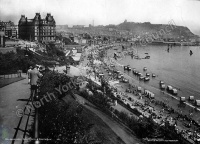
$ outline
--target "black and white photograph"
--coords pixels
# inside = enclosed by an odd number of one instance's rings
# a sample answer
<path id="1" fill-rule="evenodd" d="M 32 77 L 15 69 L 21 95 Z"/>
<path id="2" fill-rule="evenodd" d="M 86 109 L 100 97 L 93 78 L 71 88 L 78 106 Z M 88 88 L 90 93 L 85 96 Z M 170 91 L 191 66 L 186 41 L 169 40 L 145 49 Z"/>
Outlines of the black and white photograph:
<path id="1" fill-rule="evenodd" d="M 0 144 L 200 144 L 200 0 L 0 0 Z"/>

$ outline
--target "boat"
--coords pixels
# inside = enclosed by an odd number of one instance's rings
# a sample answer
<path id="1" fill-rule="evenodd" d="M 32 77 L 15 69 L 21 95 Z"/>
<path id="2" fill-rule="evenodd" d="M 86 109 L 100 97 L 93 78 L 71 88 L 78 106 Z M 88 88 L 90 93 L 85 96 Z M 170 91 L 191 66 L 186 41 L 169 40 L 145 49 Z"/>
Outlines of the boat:
<path id="1" fill-rule="evenodd" d="M 194 54 L 193 53 L 191 49 L 190 51 L 190 55 Z"/>
<path id="2" fill-rule="evenodd" d="M 148 73 L 146 73 L 146 76 L 150 76 L 150 74 Z"/>
<path id="3" fill-rule="evenodd" d="M 145 77 L 141 76 L 140 75 L 139 80 L 143 80 L 144 78 Z"/>
<path id="4" fill-rule="evenodd" d="M 149 81 L 151 79 L 149 77 L 145 77 L 144 80 L 145 81 Z"/>
<path id="5" fill-rule="evenodd" d="M 156 77 L 156 76 L 153 72 L 152 77 Z"/>
<path id="6" fill-rule="evenodd" d="M 145 56 L 145 59 L 150 59 L 150 56 Z"/>
<path id="7" fill-rule="evenodd" d="M 142 76 L 142 73 L 139 72 L 138 75 L 141 76 Z"/>

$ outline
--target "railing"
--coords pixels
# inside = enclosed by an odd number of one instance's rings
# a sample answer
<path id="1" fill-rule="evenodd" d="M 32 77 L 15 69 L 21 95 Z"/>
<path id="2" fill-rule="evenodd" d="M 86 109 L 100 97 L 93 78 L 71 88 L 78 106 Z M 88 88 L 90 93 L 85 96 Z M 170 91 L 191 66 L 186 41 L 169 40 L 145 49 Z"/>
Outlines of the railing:
<path id="1" fill-rule="evenodd" d="M 0 78 L 7 79 L 8 78 L 12 78 L 21 77 L 22 76 L 21 73 L 15 73 L 11 74 L 8 74 L 0 75 Z"/>

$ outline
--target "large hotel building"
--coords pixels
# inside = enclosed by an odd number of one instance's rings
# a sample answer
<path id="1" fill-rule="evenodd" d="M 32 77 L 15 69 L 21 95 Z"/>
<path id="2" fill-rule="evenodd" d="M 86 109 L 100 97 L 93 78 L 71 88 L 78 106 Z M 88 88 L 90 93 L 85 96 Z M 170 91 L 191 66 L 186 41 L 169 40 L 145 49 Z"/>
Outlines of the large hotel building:
<path id="1" fill-rule="evenodd" d="M 36 13 L 35 17 L 32 19 L 26 19 L 28 18 L 24 16 L 26 15 L 21 15 L 21 17 L 18 24 L 18 32 L 19 38 L 26 40 L 35 41 L 45 42 L 48 41 L 54 41 L 55 39 L 55 31 L 56 23 L 53 17 L 50 13 L 47 13 L 47 14 L 46 18 L 42 19 L 40 13 Z"/>

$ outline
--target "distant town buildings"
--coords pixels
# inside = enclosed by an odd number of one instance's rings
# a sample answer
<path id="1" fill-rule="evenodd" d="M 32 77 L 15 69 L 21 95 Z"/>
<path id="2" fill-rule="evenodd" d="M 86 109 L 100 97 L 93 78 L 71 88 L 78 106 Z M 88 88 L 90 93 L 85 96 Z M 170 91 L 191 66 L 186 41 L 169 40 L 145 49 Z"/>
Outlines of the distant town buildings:
<path id="1" fill-rule="evenodd" d="M 10 22 L 6 22 L 0 21 L 0 31 L 3 31 L 5 35 L 5 37 L 17 38 L 17 28 L 18 30 L 17 26 L 15 26 L 13 22 L 9 21 Z"/>
<path id="2" fill-rule="evenodd" d="M 73 25 L 73 28 L 84 28 L 84 25 Z"/>
<path id="3" fill-rule="evenodd" d="M 5 32 L 4 31 L 0 31 L 0 47 L 5 47 Z"/>
<path id="4" fill-rule="evenodd" d="M 35 17 L 32 19 L 26 19 L 28 18 L 24 16 L 26 15 L 21 15 L 21 17 L 18 24 L 19 38 L 26 40 L 35 41 L 43 42 L 50 41 L 54 41 L 55 39 L 55 31 L 56 23 L 53 17 L 50 13 L 47 13 L 47 15 L 43 20 L 41 17 L 40 13 L 36 13 Z"/>

